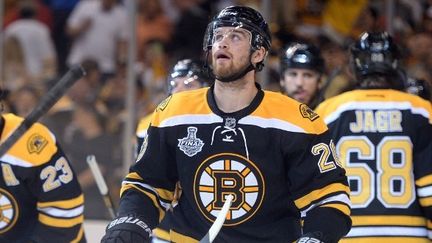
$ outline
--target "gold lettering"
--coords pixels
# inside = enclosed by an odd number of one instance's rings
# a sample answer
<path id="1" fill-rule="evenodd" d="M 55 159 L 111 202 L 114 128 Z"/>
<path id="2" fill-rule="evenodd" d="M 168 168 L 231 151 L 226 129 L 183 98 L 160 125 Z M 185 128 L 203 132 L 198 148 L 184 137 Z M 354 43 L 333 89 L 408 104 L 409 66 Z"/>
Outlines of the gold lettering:
<path id="1" fill-rule="evenodd" d="M 363 129 L 363 115 L 362 111 L 355 111 L 356 121 L 350 123 L 350 128 L 351 132 L 356 133 L 358 133 L 362 131 Z"/>

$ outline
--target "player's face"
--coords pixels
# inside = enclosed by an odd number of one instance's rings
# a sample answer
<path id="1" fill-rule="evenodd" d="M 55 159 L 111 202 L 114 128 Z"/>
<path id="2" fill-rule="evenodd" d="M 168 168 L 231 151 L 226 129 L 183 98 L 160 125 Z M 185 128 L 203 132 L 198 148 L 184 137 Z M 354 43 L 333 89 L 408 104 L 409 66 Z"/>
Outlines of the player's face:
<path id="1" fill-rule="evenodd" d="M 170 81 L 170 85 L 173 87 L 171 93 L 173 94 L 179 92 L 188 90 L 192 90 L 196 89 L 201 88 L 201 84 L 200 83 L 197 79 L 196 77 L 177 77 L 179 78 L 174 78 L 174 79 Z"/>
<path id="2" fill-rule="evenodd" d="M 251 33 L 245 29 L 233 27 L 222 27 L 215 29 L 213 34 L 212 47 L 212 60 L 214 75 L 222 78 L 231 76 L 244 69 L 249 65 L 251 56 L 250 57 L 251 41 Z"/>
<path id="3" fill-rule="evenodd" d="M 315 71 L 307 69 L 290 68 L 285 71 L 282 81 L 281 79 L 281 85 L 284 92 L 289 96 L 303 103 L 308 104 L 312 101 L 313 97 L 316 95 L 319 88 L 319 81 L 320 75 Z"/>

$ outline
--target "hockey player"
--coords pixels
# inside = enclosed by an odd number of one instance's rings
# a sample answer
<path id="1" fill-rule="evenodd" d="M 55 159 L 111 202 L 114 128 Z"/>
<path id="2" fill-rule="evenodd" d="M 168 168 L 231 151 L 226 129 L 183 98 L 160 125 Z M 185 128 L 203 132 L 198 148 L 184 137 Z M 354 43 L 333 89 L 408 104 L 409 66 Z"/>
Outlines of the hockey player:
<path id="1" fill-rule="evenodd" d="M 118 217 L 109 224 L 102 242 L 148 242 L 151 236 L 163 240 L 175 242 L 197 242 L 207 233 L 227 198 L 234 198 L 223 226 L 214 242 L 292 242 L 298 240 L 302 242 L 336 242 L 350 230 L 349 189 L 344 171 L 334 154 L 333 142 L 327 135 L 327 128 L 321 119 L 307 106 L 279 93 L 263 91 L 255 79 L 256 72 L 262 69 L 264 60 L 270 48 L 271 40 L 268 26 L 261 14 L 252 8 L 241 6 L 231 6 L 223 9 L 207 27 L 203 48 L 212 62 L 208 65 L 215 77 L 215 84 L 208 88 L 177 93 L 169 97 L 159 105 L 154 114 L 146 137 L 137 160 L 124 180 Z M 178 203 L 172 210 L 168 210 L 174 197 L 175 185 L 180 180 L 183 191 Z M 300 223 L 303 215 L 304 223 Z"/>
<path id="2" fill-rule="evenodd" d="M 7 153 L 0 158 L 1 169 L 0 190 L 0 242 L 85 242 L 83 223 L 84 198 L 76 176 L 67 159 L 56 141 L 55 137 L 46 127 L 39 123 L 35 123 L 11 148 Z M 1 114 L 0 119 L 1 137 L 2 143 L 19 126 L 23 119 L 12 114 Z"/>
<path id="3" fill-rule="evenodd" d="M 301 42 L 296 42 L 291 44 L 286 48 L 284 50 L 280 58 L 280 78 L 281 76 L 280 84 L 283 92 L 290 97 L 295 99 L 298 101 L 307 105 L 313 109 L 319 104 L 319 92 L 322 82 L 321 78 L 324 71 L 324 61 L 318 48 L 312 44 Z"/>
<path id="4" fill-rule="evenodd" d="M 182 59 L 177 62 L 172 69 L 168 78 L 168 94 L 170 95 L 181 91 L 192 90 L 200 88 L 209 86 L 210 82 L 210 78 L 208 76 L 203 70 L 203 62 L 198 60 L 190 59 Z M 137 139 L 137 144 L 140 145 L 143 141 L 150 123 L 152 113 L 143 118 L 139 121 L 136 133 Z M 140 147 L 138 145 L 138 150 Z"/>
<path id="5" fill-rule="evenodd" d="M 432 138 L 432 112 L 431 103 L 417 96 L 403 92 L 404 88 L 399 62 L 400 56 L 397 46 L 386 32 L 363 33 L 357 42 L 350 48 L 353 70 L 357 79 L 358 89 L 335 96 L 320 104 L 316 110 L 323 117 L 336 141 L 336 149 L 346 170 L 351 189 L 352 213 L 353 227 L 343 242 L 431 242 L 432 201 Z"/>

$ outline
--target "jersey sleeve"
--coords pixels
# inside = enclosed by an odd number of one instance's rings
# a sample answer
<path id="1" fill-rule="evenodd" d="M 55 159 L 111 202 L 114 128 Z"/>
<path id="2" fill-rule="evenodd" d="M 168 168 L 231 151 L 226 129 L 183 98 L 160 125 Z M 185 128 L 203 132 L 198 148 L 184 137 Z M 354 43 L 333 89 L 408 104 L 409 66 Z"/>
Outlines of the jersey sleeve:
<path id="1" fill-rule="evenodd" d="M 415 182 L 417 194 L 420 204 L 424 208 L 425 217 L 430 221 L 432 221 L 432 165 L 431 167 L 432 159 L 432 123 L 427 123 L 418 129 L 418 139 L 415 141 L 413 141 L 413 153 L 414 171 L 416 180 Z"/>
<path id="2" fill-rule="evenodd" d="M 68 160 L 59 146 L 55 141 L 52 134 L 48 132 L 46 128 L 38 124 L 38 137 L 30 137 L 27 143 L 29 150 L 34 152 L 30 156 L 40 158 L 40 161 L 48 160 L 34 167 L 34 172 L 27 182 L 28 186 L 37 199 L 36 204 L 39 224 L 37 224 L 32 235 L 32 240 L 39 242 L 85 242 L 83 225 L 84 199 L 78 180 Z"/>
<path id="3" fill-rule="evenodd" d="M 131 168 L 122 185 L 120 207 L 119 212 L 119 216 L 133 214 L 143 216 L 149 226 L 153 229 L 158 224 L 165 214 L 165 211 L 171 207 L 171 203 L 174 197 L 175 185 L 178 180 L 176 164 L 174 162 L 173 155 L 170 154 L 170 148 L 166 141 L 166 131 L 154 126 L 150 126 L 147 131 L 147 136 L 144 137 L 136 162 Z"/>
<path id="4" fill-rule="evenodd" d="M 321 232 L 329 242 L 337 241 L 348 232 L 351 226 L 350 212 L 351 214 L 349 195 L 350 191 L 345 173 L 337 156 L 336 155 L 334 143 L 327 131 L 320 134 L 315 134 L 297 135 L 298 138 L 286 140 L 286 144 L 290 147 L 288 151 L 295 151 L 285 153 L 286 160 L 291 160 L 290 166 L 287 177 L 288 177 L 290 189 L 293 194 L 293 199 L 296 206 L 299 210 L 304 221 L 304 233 L 313 232 Z M 338 224 L 330 224 L 327 222 L 337 222 Z"/>

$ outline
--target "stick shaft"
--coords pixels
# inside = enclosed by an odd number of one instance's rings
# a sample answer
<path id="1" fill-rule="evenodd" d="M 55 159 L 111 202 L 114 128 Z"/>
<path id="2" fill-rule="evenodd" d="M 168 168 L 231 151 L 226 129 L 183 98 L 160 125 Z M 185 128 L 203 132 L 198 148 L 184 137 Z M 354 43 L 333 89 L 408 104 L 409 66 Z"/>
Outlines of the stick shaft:
<path id="1" fill-rule="evenodd" d="M 116 216 L 114 205 L 111 198 L 109 194 L 109 191 L 107 185 L 96 160 L 96 158 L 94 155 L 90 155 L 88 156 L 87 157 L 87 162 L 92 173 L 95 179 L 96 183 L 101 195 L 102 195 L 105 205 L 107 208 L 111 217 L 114 219 Z"/>
<path id="2" fill-rule="evenodd" d="M 213 224 L 209 230 L 209 232 L 201 239 L 199 243 L 212 243 L 222 227 L 232 203 L 233 197 L 232 195 L 228 195 L 226 200 L 222 208 Z"/>
<path id="3" fill-rule="evenodd" d="M 42 100 L 38 104 L 31 112 L 14 131 L 0 146 L 0 157 L 4 155 L 35 122 L 43 115 L 62 97 L 69 87 L 85 74 L 84 70 L 80 66 L 76 66 L 68 71 L 54 86 L 53 88 L 49 90 L 47 94 L 43 96 Z"/>

